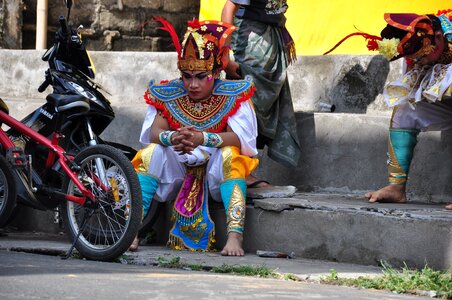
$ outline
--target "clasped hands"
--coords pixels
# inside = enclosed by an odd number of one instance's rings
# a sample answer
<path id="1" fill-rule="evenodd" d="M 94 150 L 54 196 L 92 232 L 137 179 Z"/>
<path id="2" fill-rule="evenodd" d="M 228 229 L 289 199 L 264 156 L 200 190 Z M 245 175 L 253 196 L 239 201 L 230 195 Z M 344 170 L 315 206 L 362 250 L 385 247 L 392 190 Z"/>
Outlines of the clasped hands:
<path id="1" fill-rule="evenodd" d="M 203 134 L 192 126 L 186 126 L 177 129 L 175 133 L 171 137 L 171 142 L 173 146 L 174 150 L 179 151 L 183 154 L 190 154 L 194 149 L 203 144 L 204 140 Z"/>

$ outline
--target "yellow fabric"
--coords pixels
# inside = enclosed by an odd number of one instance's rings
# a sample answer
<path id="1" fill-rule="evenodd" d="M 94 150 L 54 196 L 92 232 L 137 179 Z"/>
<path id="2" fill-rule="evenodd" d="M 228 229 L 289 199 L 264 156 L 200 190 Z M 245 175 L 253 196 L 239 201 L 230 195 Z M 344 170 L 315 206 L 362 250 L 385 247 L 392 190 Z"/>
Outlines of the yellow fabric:
<path id="1" fill-rule="evenodd" d="M 384 13 L 410 13 L 425 14 L 430 13 L 435 14 L 440 10 L 451 8 L 451 2 L 443 0 L 428 1 L 424 0 L 370 0 L 366 1 L 360 0 L 321 0 L 317 1 L 297 0 L 288 0 L 289 9 L 286 14 L 287 20 L 286 25 L 296 44 L 297 55 L 321 55 L 332 47 L 345 36 L 353 32 L 360 31 L 378 36 L 386 24 L 383 18 Z M 377 52 L 367 50 L 367 43 L 364 38 L 356 36 L 349 39 L 330 54 L 377 54 Z M 201 0 L 200 20 L 206 20 L 210 19 L 217 20 L 221 19 L 221 13 L 225 0 Z"/>
<path id="2" fill-rule="evenodd" d="M 137 171 L 140 166 L 141 166 L 142 162 L 142 157 L 141 159 L 143 149 L 140 149 L 136 154 L 134 158 L 133 158 L 131 162 L 135 170 Z"/>
<path id="3" fill-rule="evenodd" d="M 241 155 L 238 147 L 232 146 L 227 146 L 222 148 L 221 148 L 223 160 L 223 166 L 224 180 L 233 179 L 244 179 L 251 174 L 254 169 L 258 166 L 259 161 L 255 158 L 251 158 L 247 156 Z"/>
<path id="4" fill-rule="evenodd" d="M 155 147 L 158 144 L 152 143 L 150 144 L 144 148 L 139 150 L 131 162 L 134 168 L 137 173 L 147 174 L 148 172 L 148 167 L 154 151 Z"/>

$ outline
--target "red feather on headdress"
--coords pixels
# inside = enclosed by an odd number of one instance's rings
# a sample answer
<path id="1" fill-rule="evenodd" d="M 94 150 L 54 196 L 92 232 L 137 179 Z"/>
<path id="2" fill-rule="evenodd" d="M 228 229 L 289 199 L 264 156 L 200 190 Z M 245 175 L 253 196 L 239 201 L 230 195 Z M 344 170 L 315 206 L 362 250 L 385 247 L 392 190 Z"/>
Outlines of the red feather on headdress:
<path id="1" fill-rule="evenodd" d="M 369 50 L 378 50 L 378 46 L 376 42 L 376 41 L 381 40 L 381 37 L 361 32 L 356 32 L 348 35 L 341 40 L 332 48 L 328 51 L 322 54 L 325 55 L 326 55 L 334 50 L 343 42 L 347 39 L 353 36 L 359 35 L 364 37 L 367 40 L 369 40 L 367 46 Z"/>
<path id="2" fill-rule="evenodd" d="M 443 14 L 447 16 L 449 19 L 450 20 L 452 21 L 452 9 L 446 9 L 442 10 L 438 10 L 437 14 L 435 15 L 438 16 L 439 16 Z"/>
<path id="3" fill-rule="evenodd" d="M 161 17 L 154 17 L 153 20 L 161 23 L 163 26 L 158 28 L 167 31 L 170 35 L 173 41 L 173 43 L 180 58 L 181 52 L 181 45 L 177 34 L 174 28 L 168 21 Z"/>
<path id="4" fill-rule="evenodd" d="M 200 23 L 198 19 L 194 19 L 192 20 L 187 22 L 189 27 L 194 28 L 192 29 L 200 28 Z"/>

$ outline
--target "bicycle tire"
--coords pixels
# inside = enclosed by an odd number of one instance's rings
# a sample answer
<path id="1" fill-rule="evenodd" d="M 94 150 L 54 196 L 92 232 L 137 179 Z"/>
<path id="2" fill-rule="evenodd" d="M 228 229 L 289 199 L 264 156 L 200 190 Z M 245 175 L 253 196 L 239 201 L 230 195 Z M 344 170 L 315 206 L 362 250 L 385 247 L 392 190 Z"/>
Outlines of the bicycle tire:
<path id="1" fill-rule="evenodd" d="M 0 228 L 8 224 L 11 216 L 13 212 L 16 205 L 16 188 L 14 175 L 12 172 L 11 167 L 6 160 L 4 156 L 0 155 Z"/>
<path id="2" fill-rule="evenodd" d="M 78 176 L 87 188 L 91 190 L 96 197 L 97 205 L 94 209 L 83 207 L 73 202 L 66 201 L 61 204 L 60 211 L 64 226 L 73 243 L 80 231 L 80 236 L 76 242 L 75 247 L 82 256 L 90 260 L 111 261 L 123 254 L 132 243 L 140 228 L 142 213 L 141 189 L 137 175 L 127 157 L 120 151 L 108 145 L 94 145 L 81 150 L 74 159 L 75 163 L 80 166 L 81 170 Z M 96 162 L 99 158 L 105 167 L 109 188 L 114 183 L 117 187 L 105 192 L 94 182 L 88 174 L 97 174 Z M 80 193 L 74 183 L 66 177 L 63 191 L 71 195 Z M 85 228 L 81 231 L 83 215 L 93 213 L 87 220 Z"/>

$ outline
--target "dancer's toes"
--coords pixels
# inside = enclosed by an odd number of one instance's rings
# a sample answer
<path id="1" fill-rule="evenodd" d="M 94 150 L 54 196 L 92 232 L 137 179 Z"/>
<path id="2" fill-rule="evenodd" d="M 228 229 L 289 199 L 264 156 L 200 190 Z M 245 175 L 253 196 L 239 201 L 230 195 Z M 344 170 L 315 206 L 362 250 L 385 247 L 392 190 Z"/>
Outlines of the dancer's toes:
<path id="1" fill-rule="evenodd" d="M 226 256 L 243 256 L 245 253 L 242 247 L 243 239 L 243 238 L 242 234 L 235 232 L 231 232 L 228 234 L 228 238 L 225 246 L 221 252 L 221 255 Z"/>
<path id="2" fill-rule="evenodd" d="M 379 202 L 394 203 L 404 203 L 407 201 L 405 191 L 405 185 L 397 184 L 392 184 L 394 185 L 389 185 L 382 188 L 376 191 L 366 193 L 365 196 L 371 203 Z"/>

